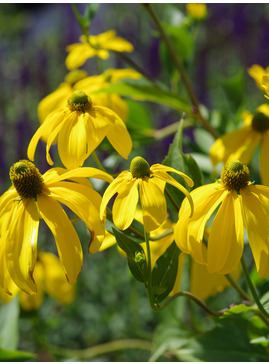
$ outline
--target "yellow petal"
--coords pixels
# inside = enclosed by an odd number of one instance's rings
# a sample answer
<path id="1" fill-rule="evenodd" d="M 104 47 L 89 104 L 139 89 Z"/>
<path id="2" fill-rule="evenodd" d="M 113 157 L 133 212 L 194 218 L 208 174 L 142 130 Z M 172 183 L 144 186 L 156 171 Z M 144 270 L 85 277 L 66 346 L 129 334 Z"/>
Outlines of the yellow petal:
<path id="1" fill-rule="evenodd" d="M 64 114 L 61 108 L 59 111 L 51 113 L 37 130 L 35 134 L 33 136 L 28 146 L 27 153 L 28 158 L 32 161 L 34 161 L 34 156 L 36 148 L 38 143 L 41 138 L 48 138 L 49 134 L 53 132 L 57 126 L 63 122 L 64 120 Z M 51 142 L 51 143 L 55 140 L 55 136 Z"/>
<path id="2" fill-rule="evenodd" d="M 84 114 L 87 140 L 87 148 L 89 156 L 95 149 L 96 149 L 106 136 L 106 132 L 108 128 L 109 127 L 107 123 L 100 115 L 96 110 L 92 110 Z"/>
<path id="3" fill-rule="evenodd" d="M 104 220 L 106 215 L 106 209 L 107 205 L 110 200 L 118 191 L 121 185 L 127 183 L 129 179 L 131 181 L 132 177 L 131 173 L 127 171 L 124 171 L 120 173 L 120 174 L 107 188 L 104 193 L 100 208 L 100 216 L 102 220 Z"/>
<path id="4" fill-rule="evenodd" d="M 75 286 L 69 284 L 64 273 L 63 268 L 58 258 L 54 254 L 42 252 L 39 255 L 39 259 L 43 267 L 44 273 L 44 278 L 43 287 L 48 294 L 55 299 L 61 303 L 66 305 L 70 303 L 74 300 L 75 294 Z"/>
<path id="5" fill-rule="evenodd" d="M 12 279 L 20 289 L 30 294 L 36 292 L 36 286 L 33 277 L 33 271 L 35 266 L 37 255 L 37 242 L 39 223 L 39 213 L 35 201 L 32 199 L 26 199 L 19 202 L 14 206 L 13 213 L 13 217 L 10 226 L 10 231 L 6 239 L 5 248 L 7 266 Z"/>
<path id="6" fill-rule="evenodd" d="M 258 64 L 253 64 L 248 70 L 249 75 L 255 80 L 257 86 L 262 90 L 263 90 L 262 85 L 262 79 L 265 74 L 266 76 L 266 70 Z"/>
<path id="7" fill-rule="evenodd" d="M 188 238 L 188 226 L 190 219 L 190 212 L 191 212 L 189 203 L 188 202 L 187 198 L 185 198 L 182 203 L 178 216 L 178 220 L 175 226 L 174 235 L 176 244 L 183 253 L 189 254 L 191 253 L 189 249 Z"/>
<path id="8" fill-rule="evenodd" d="M 242 218 L 240 198 L 234 190 L 231 190 L 222 202 L 222 203 L 214 219 L 210 232 L 208 242 L 208 252 L 207 256 L 208 260 L 208 269 L 209 273 L 218 273 L 225 274 L 230 273 L 235 270 L 239 263 L 243 252 L 244 238 L 243 220 Z"/>
<path id="9" fill-rule="evenodd" d="M 260 170 L 261 180 L 264 185 L 269 186 L 269 170 L 268 166 L 269 146 L 269 133 L 268 131 L 264 133 L 263 133 L 261 146 L 260 157 Z"/>
<path id="10" fill-rule="evenodd" d="M 150 167 L 152 173 L 155 174 L 156 172 L 158 173 L 159 171 L 166 172 L 172 172 L 177 174 L 183 178 L 187 183 L 189 187 L 193 187 L 194 183 L 192 179 L 184 173 L 177 170 L 171 167 L 159 164 L 155 164 Z"/>
<path id="11" fill-rule="evenodd" d="M 259 141 L 259 133 L 255 132 L 250 126 L 244 126 L 237 130 L 228 133 L 217 139 L 210 149 L 209 155 L 214 166 L 221 162 L 226 163 L 228 159 L 233 160 L 237 159 L 244 163 L 248 163 Z"/>
<path id="12" fill-rule="evenodd" d="M 49 174 L 46 172 L 43 176 L 44 181 L 48 186 L 52 183 L 53 183 L 67 179 L 74 180 L 74 178 L 78 178 L 86 177 L 100 179 L 108 182 L 112 182 L 113 181 L 113 177 L 107 173 L 95 168 L 91 167 L 81 167 L 83 168 L 78 168 L 70 170 L 67 169 L 65 173 L 59 172 L 59 170 L 57 169 L 51 169 Z"/>
<path id="13" fill-rule="evenodd" d="M 154 230 L 161 225 L 167 216 L 167 211 L 166 200 L 164 195 L 157 184 L 155 183 L 153 178 L 144 177 L 141 181 L 140 186 L 140 198 L 143 215 L 143 221 L 146 231 L 150 231 Z"/>
<path id="14" fill-rule="evenodd" d="M 68 169 L 60 167 L 56 167 L 58 168 L 52 168 L 45 172 L 42 177 L 46 184 L 52 183 L 61 175 L 68 172 Z M 88 179 L 84 177 L 72 177 L 74 178 L 69 178 L 70 180 L 83 184 L 89 188 L 93 188 L 92 185 Z"/>
<path id="15" fill-rule="evenodd" d="M 74 112 L 70 116 L 61 129 L 58 136 L 58 147 L 59 153 L 61 160 L 66 167 L 70 169 L 81 167 L 86 159 L 89 155 L 87 148 L 87 142 L 86 129 L 84 120 L 84 116 L 82 113 L 78 113 Z"/>
<path id="16" fill-rule="evenodd" d="M 248 236 L 251 249 L 253 254 L 257 269 L 259 275 L 263 275 L 263 268 L 261 263 L 265 259 L 264 257 L 269 255 L 269 226 L 268 222 L 269 210 L 269 197 L 268 188 L 264 186 L 249 186 L 240 190 L 242 197 L 242 211 L 243 215 L 244 225 L 247 231 Z"/>
<path id="17" fill-rule="evenodd" d="M 122 38 L 118 37 L 116 37 L 106 41 L 103 46 L 105 47 L 103 48 L 109 49 L 120 52 L 132 52 L 134 49 L 133 45 L 127 41 Z"/>
<path id="18" fill-rule="evenodd" d="M 86 43 L 85 44 L 81 44 L 77 43 L 78 44 L 73 44 L 71 48 L 69 45 L 66 49 L 69 53 L 66 58 L 65 63 L 67 69 L 70 70 L 78 68 L 84 64 L 88 58 L 92 57 L 96 55 L 96 50 Z"/>
<path id="19" fill-rule="evenodd" d="M 76 280 L 81 270 L 83 255 L 79 239 L 73 226 L 62 208 L 55 199 L 40 193 L 37 198 L 38 205 L 40 210 L 40 214 L 51 231 L 54 236 L 58 251 L 59 256 L 69 283 L 73 284 Z"/>
<path id="20" fill-rule="evenodd" d="M 191 195 L 193 199 L 195 208 L 193 215 L 189 220 L 188 225 L 188 249 L 192 256 L 197 262 L 201 264 L 205 264 L 205 253 L 203 241 L 205 226 L 208 220 L 212 214 L 225 197 L 227 195 L 228 191 L 224 189 L 222 185 L 217 182 L 215 183 L 199 187 L 192 192 Z M 179 217 L 180 219 L 180 212 Z"/>
<path id="21" fill-rule="evenodd" d="M 90 252 L 95 253 L 99 248 L 104 238 L 105 230 L 103 223 L 101 223 L 99 212 L 100 211 L 101 197 L 96 191 L 85 186 L 70 182 L 58 182 L 54 184 L 51 184 L 49 189 L 50 193 L 50 196 L 54 198 L 67 206 L 86 224 L 91 233 Z"/>
<path id="22" fill-rule="evenodd" d="M 116 240 L 115 236 L 111 234 L 106 230 L 105 232 L 105 236 L 101 246 L 100 245 L 99 251 L 102 251 L 107 249 L 116 244 Z"/>
<path id="23" fill-rule="evenodd" d="M 139 196 L 138 193 L 138 186 L 139 182 L 138 179 L 132 179 L 131 181 L 127 181 L 123 184 L 119 185 L 117 190 L 118 194 L 114 202 L 112 212 L 113 217 L 113 221 L 117 228 L 121 230 L 127 229 L 131 224 L 134 218 Z"/>

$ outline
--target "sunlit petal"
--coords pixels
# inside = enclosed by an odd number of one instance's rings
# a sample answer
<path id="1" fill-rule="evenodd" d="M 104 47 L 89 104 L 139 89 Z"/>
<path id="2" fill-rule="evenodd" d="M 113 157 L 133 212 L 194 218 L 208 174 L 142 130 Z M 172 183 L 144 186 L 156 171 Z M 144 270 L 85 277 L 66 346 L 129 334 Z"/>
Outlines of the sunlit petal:
<path id="1" fill-rule="evenodd" d="M 231 190 L 222 202 L 222 203 L 214 219 L 210 232 L 208 242 L 208 249 L 207 260 L 209 273 L 217 273 L 226 274 L 235 270 L 239 263 L 243 252 L 244 238 L 243 220 L 242 218 L 240 198 L 234 190 Z"/>
<path id="2" fill-rule="evenodd" d="M 167 212 L 166 200 L 163 193 L 159 188 L 157 184 L 154 183 L 154 178 L 149 178 L 145 177 L 141 180 L 140 187 L 140 197 L 143 216 L 143 221 L 146 231 L 150 231 L 154 230 L 161 225 L 166 218 Z"/>
<path id="3" fill-rule="evenodd" d="M 87 188 L 86 186 L 75 183 L 69 182 L 58 182 L 50 185 L 50 196 L 54 198 L 60 202 L 64 204 L 74 212 L 86 225 L 91 232 L 90 253 L 95 253 L 99 248 L 102 242 L 104 237 L 105 231 L 103 223 L 101 223 L 99 211 L 102 198 L 95 190 Z"/>
<path id="4" fill-rule="evenodd" d="M 247 231 L 248 236 L 250 245 L 254 258 L 257 268 L 258 273 L 261 277 L 263 270 L 261 263 L 265 255 L 269 255 L 269 226 L 268 222 L 269 210 L 269 204 L 268 206 L 269 198 L 268 193 L 262 193 L 267 188 L 263 186 L 248 186 L 247 188 L 241 189 L 242 201 L 242 211 L 243 215 L 244 225 Z"/>
<path id="5" fill-rule="evenodd" d="M 92 57 L 96 54 L 96 50 L 86 43 L 85 44 L 81 44 L 77 43 L 69 46 L 66 49 L 69 53 L 66 58 L 65 62 L 66 66 L 67 69 L 70 70 L 78 68 L 83 65 L 88 58 Z"/>
<path id="6" fill-rule="evenodd" d="M 132 179 L 130 182 L 126 181 L 123 185 L 119 186 L 117 190 L 118 194 L 114 202 L 112 211 L 113 217 L 113 221 L 118 229 L 123 230 L 127 229 L 131 224 L 134 218 L 137 205 L 139 197 L 138 191 L 138 187 L 139 181 L 136 179 Z"/>
<path id="7" fill-rule="evenodd" d="M 72 224 L 64 211 L 57 201 L 53 198 L 40 193 L 37 200 L 41 216 L 49 227 L 54 236 L 58 251 L 59 257 L 64 268 L 65 273 L 70 284 L 73 284 L 76 280 L 81 270 L 83 255 L 79 239 L 75 230 Z"/>

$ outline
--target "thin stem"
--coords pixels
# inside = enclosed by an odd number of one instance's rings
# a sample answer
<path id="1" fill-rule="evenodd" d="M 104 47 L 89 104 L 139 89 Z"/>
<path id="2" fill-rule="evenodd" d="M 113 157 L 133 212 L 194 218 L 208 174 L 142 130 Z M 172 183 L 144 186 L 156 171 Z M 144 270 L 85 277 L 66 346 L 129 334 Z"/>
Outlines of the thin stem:
<path id="1" fill-rule="evenodd" d="M 190 299 L 200 306 L 204 311 L 213 316 L 220 316 L 224 313 L 220 311 L 215 311 L 210 308 L 202 301 L 197 297 L 191 293 L 187 291 L 181 291 L 172 296 L 168 299 L 162 304 L 158 306 L 158 310 L 162 309 L 166 306 L 176 298 L 182 296 L 188 297 Z"/>
<path id="2" fill-rule="evenodd" d="M 173 234 L 174 230 L 175 229 L 170 229 L 158 235 L 153 237 L 149 237 L 149 240 L 152 241 L 157 241 L 169 235 Z"/>
<path id="3" fill-rule="evenodd" d="M 131 59 L 125 54 L 121 53 L 123 52 L 113 51 L 112 49 L 112 52 L 122 59 L 124 62 L 128 64 L 137 71 L 150 81 L 150 82 L 154 84 L 154 86 L 160 89 L 160 87 L 152 77 L 144 70 Z"/>
<path id="4" fill-rule="evenodd" d="M 170 193 L 169 193 L 167 189 L 165 189 L 165 193 L 173 205 L 177 211 L 178 212 L 180 208 L 179 207 L 175 201 L 174 200 Z"/>
<path id="5" fill-rule="evenodd" d="M 191 101 L 197 112 L 198 118 L 203 126 L 214 138 L 219 137 L 215 131 L 208 122 L 202 115 L 199 108 L 199 102 L 188 77 L 182 65 L 180 60 L 175 52 L 173 47 L 162 26 L 159 20 L 153 10 L 151 4 L 141 4 L 148 13 L 152 19 L 155 25 L 159 32 L 161 38 L 165 44 L 168 51 L 176 67 L 181 75 L 182 79 L 187 91 Z"/>
<path id="6" fill-rule="evenodd" d="M 97 155 L 95 151 L 93 151 L 92 154 L 91 154 L 95 162 L 98 167 L 98 168 L 107 173 L 106 169 L 104 168 Z"/>
<path id="7" fill-rule="evenodd" d="M 92 358 L 108 353 L 119 350 L 134 349 L 150 351 L 152 350 L 152 343 L 149 341 L 137 339 L 125 339 L 121 340 L 117 340 L 102 344 L 94 346 L 90 348 L 79 350 L 74 350 L 57 347 L 53 347 L 53 346 L 49 348 L 53 354 L 62 355 L 73 357 L 78 357 L 82 359 L 88 359 Z"/>
<path id="8" fill-rule="evenodd" d="M 269 315 L 267 311 L 266 311 L 261 303 L 255 288 L 250 278 L 246 265 L 245 261 L 243 256 L 242 255 L 241 262 L 242 267 L 247 283 L 249 288 L 251 292 L 255 302 L 263 315 L 267 320 L 269 324 L 268 318 L 269 320 Z"/>
<path id="9" fill-rule="evenodd" d="M 156 311 L 156 306 L 153 300 L 152 283 L 152 279 L 151 260 L 151 254 L 149 240 L 149 233 L 144 229 L 144 233 L 146 245 L 147 253 L 147 266 L 148 270 L 147 289 L 150 305 L 153 311 Z"/>
<path id="10" fill-rule="evenodd" d="M 250 297 L 247 294 L 237 283 L 232 277 L 230 274 L 226 274 L 225 276 L 226 278 L 231 284 L 235 289 L 236 290 L 237 290 L 240 295 L 244 300 L 251 301 Z"/>

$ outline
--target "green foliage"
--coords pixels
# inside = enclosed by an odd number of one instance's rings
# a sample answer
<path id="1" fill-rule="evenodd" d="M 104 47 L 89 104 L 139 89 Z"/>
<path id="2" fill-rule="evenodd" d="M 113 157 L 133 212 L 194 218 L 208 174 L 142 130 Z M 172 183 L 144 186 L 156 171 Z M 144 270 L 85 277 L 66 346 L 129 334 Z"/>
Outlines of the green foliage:
<path id="1" fill-rule="evenodd" d="M 177 276 L 178 270 L 178 260 L 180 253 L 180 251 L 174 241 L 167 249 L 163 255 L 158 259 L 153 270 L 152 275 L 152 281 L 154 300 L 157 303 L 159 303 L 165 299 L 169 294 L 173 288 Z"/>
<path id="2" fill-rule="evenodd" d="M 18 322 L 20 310 L 19 307 L 18 297 L 14 298 L 16 299 L 11 300 L 8 304 L 1 307 L 0 314 L 0 348 L 8 350 L 13 350 L 17 349 L 18 343 Z"/>

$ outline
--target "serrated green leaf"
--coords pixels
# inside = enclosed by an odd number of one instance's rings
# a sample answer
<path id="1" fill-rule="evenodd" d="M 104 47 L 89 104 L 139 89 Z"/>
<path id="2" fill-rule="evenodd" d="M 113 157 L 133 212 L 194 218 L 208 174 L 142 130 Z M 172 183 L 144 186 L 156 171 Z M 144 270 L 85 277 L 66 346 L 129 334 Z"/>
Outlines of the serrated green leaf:
<path id="1" fill-rule="evenodd" d="M 169 106 L 179 111 L 184 112 L 190 113 L 192 108 L 182 100 L 180 100 L 179 95 L 153 86 L 149 83 L 143 80 L 127 80 L 124 82 L 119 82 L 97 91 L 94 93 L 116 93 L 123 96 L 129 96 L 138 100 L 143 101 L 150 101 L 155 102 Z"/>
<path id="2" fill-rule="evenodd" d="M 239 305 L 235 305 L 224 311 L 224 313 L 222 317 L 220 318 L 225 318 L 225 316 L 227 316 L 235 314 L 240 314 L 246 312 L 254 310 L 252 306 L 247 306 L 244 304 L 237 304 Z"/>
<path id="3" fill-rule="evenodd" d="M 155 302 L 158 303 L 164 300 L 169 294 L 173 288 L 177 276 L 178 270 L 178 260 L 180 251 L 174 241 L 167 249 L 162 256 L 158 259 L 152 272 L 152 280 L 153 292 L 155 295 Z"/>

